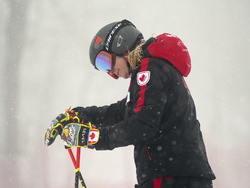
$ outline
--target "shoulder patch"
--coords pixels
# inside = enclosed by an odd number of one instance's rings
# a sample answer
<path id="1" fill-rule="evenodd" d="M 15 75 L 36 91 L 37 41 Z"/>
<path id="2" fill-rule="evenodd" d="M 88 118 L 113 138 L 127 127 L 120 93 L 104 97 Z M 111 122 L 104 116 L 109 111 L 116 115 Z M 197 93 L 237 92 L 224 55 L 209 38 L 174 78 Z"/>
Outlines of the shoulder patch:
<path id="1" fill-rule="evenodd" d="M 150 78 L 150 71 L 145 71 L 137 73 L 137 82 L 139 86 L 143 86 L 147 84 L 149 82 Z"/>

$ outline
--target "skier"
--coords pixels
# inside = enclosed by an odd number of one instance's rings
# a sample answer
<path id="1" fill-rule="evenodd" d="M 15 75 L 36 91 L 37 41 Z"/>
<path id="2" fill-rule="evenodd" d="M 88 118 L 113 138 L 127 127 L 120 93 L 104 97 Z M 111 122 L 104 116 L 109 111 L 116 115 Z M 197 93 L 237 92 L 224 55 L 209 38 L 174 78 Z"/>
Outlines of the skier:
<path id="1" fill-rule="evenodd" d="M 188 87 L 184 79 L 189 75 L 191 68 L 191 61 L 187 48 L 177 36 L 167 33 L 162 34 L 154 38 L 144 40 L 141 32 L 128 20 L 123 20 L 106 25 L 100 29 L 91 42 L 89 53 L 92 65 L 98 70 L 102 70 L 117 80 L 120 77 L 126 79 L 130 78 L 130 85 L 127 96 L 122 100 L 107 106 L 98 107 L 94 106 L 86 107 L 76 107 L 66 113 L 73 114 L 78 123 L 70 123 L 62 118 L 56 119 L 61 125 L 59 133 L 65 145 L 70 147 L 75 146 L 79 146 L 93 148 L 97 150 L 112 150 L 115 148 L 130 145 L 134 145 L 134 155 L 138 184 L 134 187 L 145 188 L 213 188 L 212 181 L 216 178 L 208 162 L 199 122 L 196 116 L 195 106 Z M 84 121 L 91 122 L 87 124 L 79 124 Z"/>

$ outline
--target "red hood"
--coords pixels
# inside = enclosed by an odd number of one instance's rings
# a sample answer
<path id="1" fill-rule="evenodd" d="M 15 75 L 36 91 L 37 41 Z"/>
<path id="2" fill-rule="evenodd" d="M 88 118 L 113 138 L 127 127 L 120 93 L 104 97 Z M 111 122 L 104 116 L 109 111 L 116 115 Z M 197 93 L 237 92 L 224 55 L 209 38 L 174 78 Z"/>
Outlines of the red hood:
<path id="1" fill-rule="evenodd" d="M 148 51 L 152 57 L 154 57 L 168 60 L 183 76 L 187 77 L 189 74 L 191 70 L 191 60 L 187 48 L 180 39 L 176 36 L 168 33 L 165 33 L 160 35 L 155 38 L 156 42 L 151 43 L 147 48 Z"/>

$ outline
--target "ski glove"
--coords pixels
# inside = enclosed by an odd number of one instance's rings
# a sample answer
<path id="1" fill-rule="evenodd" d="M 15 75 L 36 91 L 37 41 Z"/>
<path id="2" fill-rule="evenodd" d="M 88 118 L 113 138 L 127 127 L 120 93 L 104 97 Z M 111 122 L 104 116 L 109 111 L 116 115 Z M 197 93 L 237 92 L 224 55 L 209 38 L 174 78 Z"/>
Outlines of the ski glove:
<path id="1" fill-rule="evenodd" d="M 62 134 L 62 131 L 65 125 L 71 123 L 82 123 L 84 120 L 84 118 L 78 116 L 78 112 L 73 111 L 75 110 L 70 110 L 70 107 L 66 112 L 59 115 L 54 119 L 52 121 L 45 134 L 44 144 L 48 146 L 52 144 L 57 136 Z"/>
<path id="2" fill-rule="evenodd" d="M 68 147 L 86 147 L 91 148 L 93 149 L 95 144 L 98 142 L 100 133 L 98 129 L 94 128 L 92 124 L 89 122 L 88 124 L 84 124 L 72 123 L 66 125 L 63 130 L 61 137 L 64 145 Z"/>

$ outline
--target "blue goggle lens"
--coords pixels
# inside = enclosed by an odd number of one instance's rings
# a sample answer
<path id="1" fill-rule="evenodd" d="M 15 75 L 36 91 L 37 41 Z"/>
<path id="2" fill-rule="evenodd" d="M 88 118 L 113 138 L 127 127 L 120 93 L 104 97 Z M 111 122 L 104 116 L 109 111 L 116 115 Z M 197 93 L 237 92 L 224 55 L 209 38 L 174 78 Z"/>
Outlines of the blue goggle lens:
<path id="1" fill-rule="evenodd" d="M 95 64 L 98 69 L 103 71 L 107 73 L 112 70 L 112 55 L 106 52 L 102 51 L 97 55 L 95 62 Z"/>

